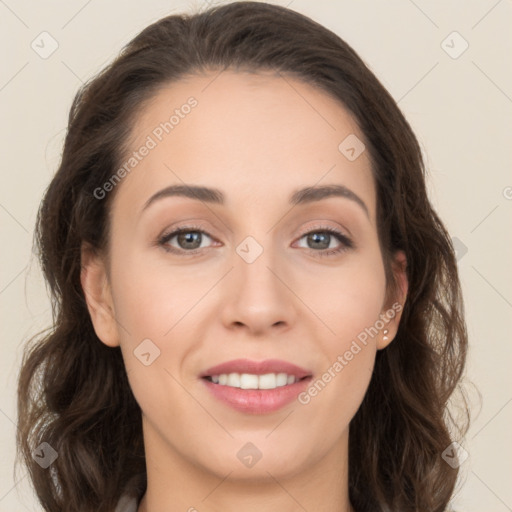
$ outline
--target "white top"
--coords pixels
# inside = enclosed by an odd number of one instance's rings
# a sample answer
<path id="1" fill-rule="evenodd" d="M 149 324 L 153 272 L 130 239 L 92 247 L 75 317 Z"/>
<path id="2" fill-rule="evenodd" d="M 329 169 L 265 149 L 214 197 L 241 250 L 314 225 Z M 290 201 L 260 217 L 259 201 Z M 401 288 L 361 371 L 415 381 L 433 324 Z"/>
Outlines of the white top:
<path id="1" fill-rule="evenodd" d="M 123 495 L 119 501 L 116 507 L 115 512 L 137 512 L 138 504 L 136 498 L 127 495 Z"/>

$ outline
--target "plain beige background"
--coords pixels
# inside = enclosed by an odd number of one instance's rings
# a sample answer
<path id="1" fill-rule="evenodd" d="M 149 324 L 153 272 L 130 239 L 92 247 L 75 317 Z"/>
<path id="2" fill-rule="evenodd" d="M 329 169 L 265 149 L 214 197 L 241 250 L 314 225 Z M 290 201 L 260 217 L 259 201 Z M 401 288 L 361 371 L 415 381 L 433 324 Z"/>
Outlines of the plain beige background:
<path id="1" fill-rule="evenodd" d="M 428 168 L 431 199 L 452 236 L 456 238 L 471 346 L 467 373 L 482 395 L 482 408 L 475 407 L 475 417 L 467 438 L 459 441 L 470 456 L 462 465 L 460 491 L 452 503 L 458 512 L 504 512 L 512 510 L 512 438 L 509 432 L 512 418 L 511 335 L 512 300 L 511 243 L 512 178 L 511 167 L 512 74 L 509 61 L 512 54 L 512 4 L 511 0 L 447 1 L 394 0 L 388 1 L 283 0 L 274 2 L 302 12 L 339 34 L 357 51 L 397 101 L 418 136 Z M 79 86 L 111 60 L 134 35 L 151 22 L 171 13 L 207 8 L 208 1 L 147 0 L 143 2 L 114 0 L 107 2 L 88 0 L 29 2 L 25 0 L 0 0 L 0 36 L 4 55 L 0 72 L 1 152 L 0 221 L 2 232 L 0 291 L 3 356 L 0 360 L 0 512 L 40 511 L 24 467 L 16 476 L 13 472 L 16 423 L 15 392 L 23 341 L 50 323 L 50 307 L 37 261 L 30 253 L 36 212 L 42 195 L 58 165 L 70 104 Z M 46 52 L 52 47 L 46 30 L 59 46 L 53 54 L 44 59 L 30 45 L 46 37 Z"/>

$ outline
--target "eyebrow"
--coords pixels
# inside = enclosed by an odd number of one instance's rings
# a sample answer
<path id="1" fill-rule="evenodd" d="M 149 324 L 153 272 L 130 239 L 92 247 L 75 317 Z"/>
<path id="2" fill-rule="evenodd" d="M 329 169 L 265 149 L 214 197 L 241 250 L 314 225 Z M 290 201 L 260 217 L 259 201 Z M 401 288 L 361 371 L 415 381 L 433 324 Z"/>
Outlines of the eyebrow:
<path id="1" fill-rule="evenodd" d="M 345 186 L 334 184 L 332 185 L 307 187 L 294 191 L 289 199 L 290 204 L 295 205 L 306 204 L 333 197 L 340 197 L 348 199 L 359 205 L 364 211 L 369 219 L 369 211 L 363 200 L 356 194 Z M 164 198 L 176 196 L 194 199 L 204 202 L 221 205 L 225 204 L 225 197 L 222 191 L 218 189 L 195 185 L 171 185 L 157 192 L 147 200 L 142 209 L 143 211 L 156 201 Z"/>

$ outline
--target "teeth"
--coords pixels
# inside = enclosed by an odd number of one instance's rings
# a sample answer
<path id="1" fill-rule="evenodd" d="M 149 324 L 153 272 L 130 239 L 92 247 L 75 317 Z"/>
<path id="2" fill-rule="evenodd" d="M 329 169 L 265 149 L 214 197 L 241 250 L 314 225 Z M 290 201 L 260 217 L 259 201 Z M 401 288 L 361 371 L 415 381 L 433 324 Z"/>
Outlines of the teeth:
<path id="1" fill-rule="evenodd" d="M 258 388 L 261 389 L 274 389 L 276 386 L 276 375 L 271 373 L 271 374 L 260 375 L 259 378 L 259 384 Z"/>
<path id="2" fill-rule="evenodd" d="M 239 385 L 234 387 L 238 387 L 242 389 L 259 389 L 259 378 L 257 375 L 247 374 L 241 374 L 239 378 Z M 236 375 L 238 378 L 238 374 L 231 374 L 229 376 Z M 229 380 L 228 383 L 229 385 Z"/>
<path id="3" fill-rule="evenodd" d="M 239 374 L 235 373 L 230 373 L 232 374 L 228 374 L 228 376 L 227 385 L 233 387 L 241 387 L 241 377 Z"/>
<path id="4" fill-rule="evenodd" d="M 285 373 L 270 373 L 262 375 L 258 375 L 243 373 L 244 374 L 234 373 L 211 376 L 211 380 L 215 383 L 243 389 L 273 389 L 292 384 L 298 380 L 292 375 L 288 375 Z"/>
<path id="5" fill-rule="evenodd" d="M 276 377 L 276 386 L 278 387 L 287 385 L 287 374 L 285 373 L 278 373 Z"/>

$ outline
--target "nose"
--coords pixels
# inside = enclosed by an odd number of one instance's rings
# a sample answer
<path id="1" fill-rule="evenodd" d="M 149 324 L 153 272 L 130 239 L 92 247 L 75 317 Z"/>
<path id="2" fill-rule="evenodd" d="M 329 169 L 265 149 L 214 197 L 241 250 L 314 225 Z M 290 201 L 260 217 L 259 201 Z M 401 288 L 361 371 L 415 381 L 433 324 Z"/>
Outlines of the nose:
<path id="1" fill-rule="evenodd" d="M 251 263 L 251 259 L 245 259 L 235 252 L 233 260 L 234 266 L 228 277 L 228 285 L 225 291 L 226 295 L 222 312 L 222 321 L 226 328 L 244 330 L 255 336 L 268 336 L 277 330 L 282 331 L 290 329 L 297 317 L 297 298 L 290 283 L 290 273 L 286 269 L 286 264 L 283 258 L 276 256 L 269 247 L 262 247 L 263 251 Z"/>

